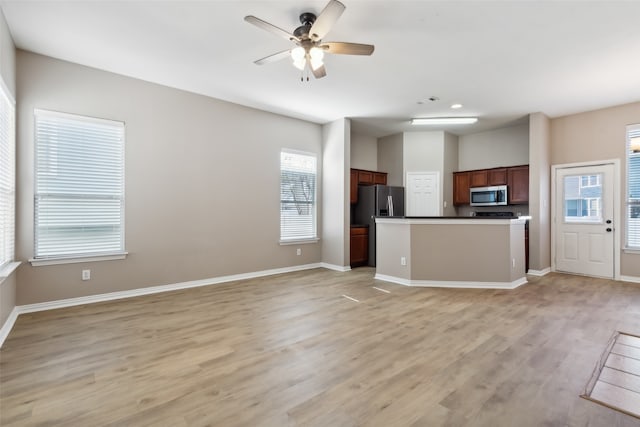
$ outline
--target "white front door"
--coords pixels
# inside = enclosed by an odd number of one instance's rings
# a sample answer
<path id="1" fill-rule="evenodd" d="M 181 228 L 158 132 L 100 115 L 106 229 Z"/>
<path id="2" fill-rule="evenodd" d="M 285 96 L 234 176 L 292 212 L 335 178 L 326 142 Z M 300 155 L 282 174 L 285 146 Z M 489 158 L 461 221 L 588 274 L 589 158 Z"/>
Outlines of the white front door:
<path id="1" fill-rule="evenodd" d="M 611 163 L 605 165 L 556 168 L 555 186 L 556 201 L 554 210 L 555 224 L 555 255 L 556 271 L 610 278 L 614 278 L 614 167 Z"/>
<path id="2" fill-rule="evenodd" d="M 406 184 L 407 200 L 407 211 L 406 216 L 441 216 L 440 203 L 440 195 L 439 172 L 408 172 Z"/>

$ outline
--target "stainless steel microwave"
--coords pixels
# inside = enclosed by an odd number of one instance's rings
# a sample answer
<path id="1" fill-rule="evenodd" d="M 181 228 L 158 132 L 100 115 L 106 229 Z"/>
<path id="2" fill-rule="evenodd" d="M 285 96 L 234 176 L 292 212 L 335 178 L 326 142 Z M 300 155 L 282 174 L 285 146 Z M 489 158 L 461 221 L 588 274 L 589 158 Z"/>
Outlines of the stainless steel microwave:
<path id="1" fill-rule="evenodd" d="M 507 205 L 507 185 L 502 185 L 500 186 L 484 187 L 470 188 L 470 206 L 492 206 Z"/>

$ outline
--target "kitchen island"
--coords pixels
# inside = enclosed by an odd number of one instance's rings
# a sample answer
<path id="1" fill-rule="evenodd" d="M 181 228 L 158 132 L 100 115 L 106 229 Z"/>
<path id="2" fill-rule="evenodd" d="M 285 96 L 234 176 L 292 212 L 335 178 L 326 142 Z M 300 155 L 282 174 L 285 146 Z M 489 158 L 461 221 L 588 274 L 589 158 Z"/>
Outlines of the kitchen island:
<path id="1" fill-rule="evenodd" d="M 415 217 L 391 218 L 377 217 L 376 222 L 376 279 L 412 286 L 440 287 L 489 288 L 512 289 L 527 282 L 525 271 L 525 248 L 524 233 L 525 219 L 484 218 L 472 217 Z"/>

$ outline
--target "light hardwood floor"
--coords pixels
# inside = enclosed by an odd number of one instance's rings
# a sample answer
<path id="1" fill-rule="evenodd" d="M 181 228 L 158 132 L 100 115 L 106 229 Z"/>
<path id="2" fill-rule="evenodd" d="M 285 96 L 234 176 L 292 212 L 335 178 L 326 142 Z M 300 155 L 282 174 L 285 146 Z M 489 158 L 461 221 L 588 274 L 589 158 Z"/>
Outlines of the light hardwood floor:
<path id="1" fill-rule="evenodd" d="M 640 421 L 579 397 L 613 331 L 640 332 L 640 285 L 552 273 L 514 290 L 477 290 L 410 288 L 373 280 L 371 268 L 361 268 L 345 274 L 321 269 L 19 316 L 0 353 L 0 426 L 60 425 L 65 426 L 514 426 L 639 426 Z M 385 294 L 372 286 L 391 291 Z"/>

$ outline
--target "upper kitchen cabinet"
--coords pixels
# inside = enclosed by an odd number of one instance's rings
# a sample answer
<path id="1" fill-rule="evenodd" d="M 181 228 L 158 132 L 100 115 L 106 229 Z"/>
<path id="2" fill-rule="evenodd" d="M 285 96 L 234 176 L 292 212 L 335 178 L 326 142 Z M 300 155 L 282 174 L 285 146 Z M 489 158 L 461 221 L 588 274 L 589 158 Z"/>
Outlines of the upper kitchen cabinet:
<path id="1" fill-rule="evenodd" d="M 457 172 L 453 173 L 454 180 L 453 185 L 453 199 L 454 205 L 466 205 L 470 204 L 469 193 L 470 188 L 503 185 L 508 185 L 508 204 L 527 204 L 529 192 L 529 165 L 520 166 Z"/>
<path id="2" fill-rule="evenodd" d="M 453 193 L 453 201 L 454 205 L 464 205 L 470 203 L 470 196 L 469 192 L 470 186 L 470 172 L 454 172 Z"/>
<path id="3" fill-rule="evenodd" d="M 358 185 L 373 185 L 378 184 L 383 185 L 387 185 L 387 173 L 383 172 L 371 171 L 356 169 L 350 169 L 350 201 L 352 205 L 358 202 Z"/>
<path id="4" fill-rule="evenodd" d="M 350 169 L 350 203 L 353 204 L 357 203 L 358 191 L 358 171 L 354 169 Z"/>
<path id="5" fill-rule="evenodd" d="M 374 183 L 374 184 L 387 185 L 387 173 L 379 172 L 375 172 L 373 177 Z"/>
<path id="6" fill-rule="evenodd" d="M 370 171 L 358 170 L 358 184 L 361 185 L 372 185 L 374 181 L 374 172 Z"/>
<path id="7" fill-rule="evenodd" d="M 488 179 L 488 186 L 508 185 L 507 168 L 497 168 L 495 169 L 490 169 L 487 171 Z"/>
<path id="8" fill-rule="evenodd" d="M 529 165 L 513 167 L 507 168 L 508 188 L 508 204 L 527 204 L 529 200 Z"/>
<path id="9" fill-rule="evenodd" d="M 470 172 L 470 188 L 481 187 L 486 187 L 488 183 L 488 170 L 476 170 Z"/>

